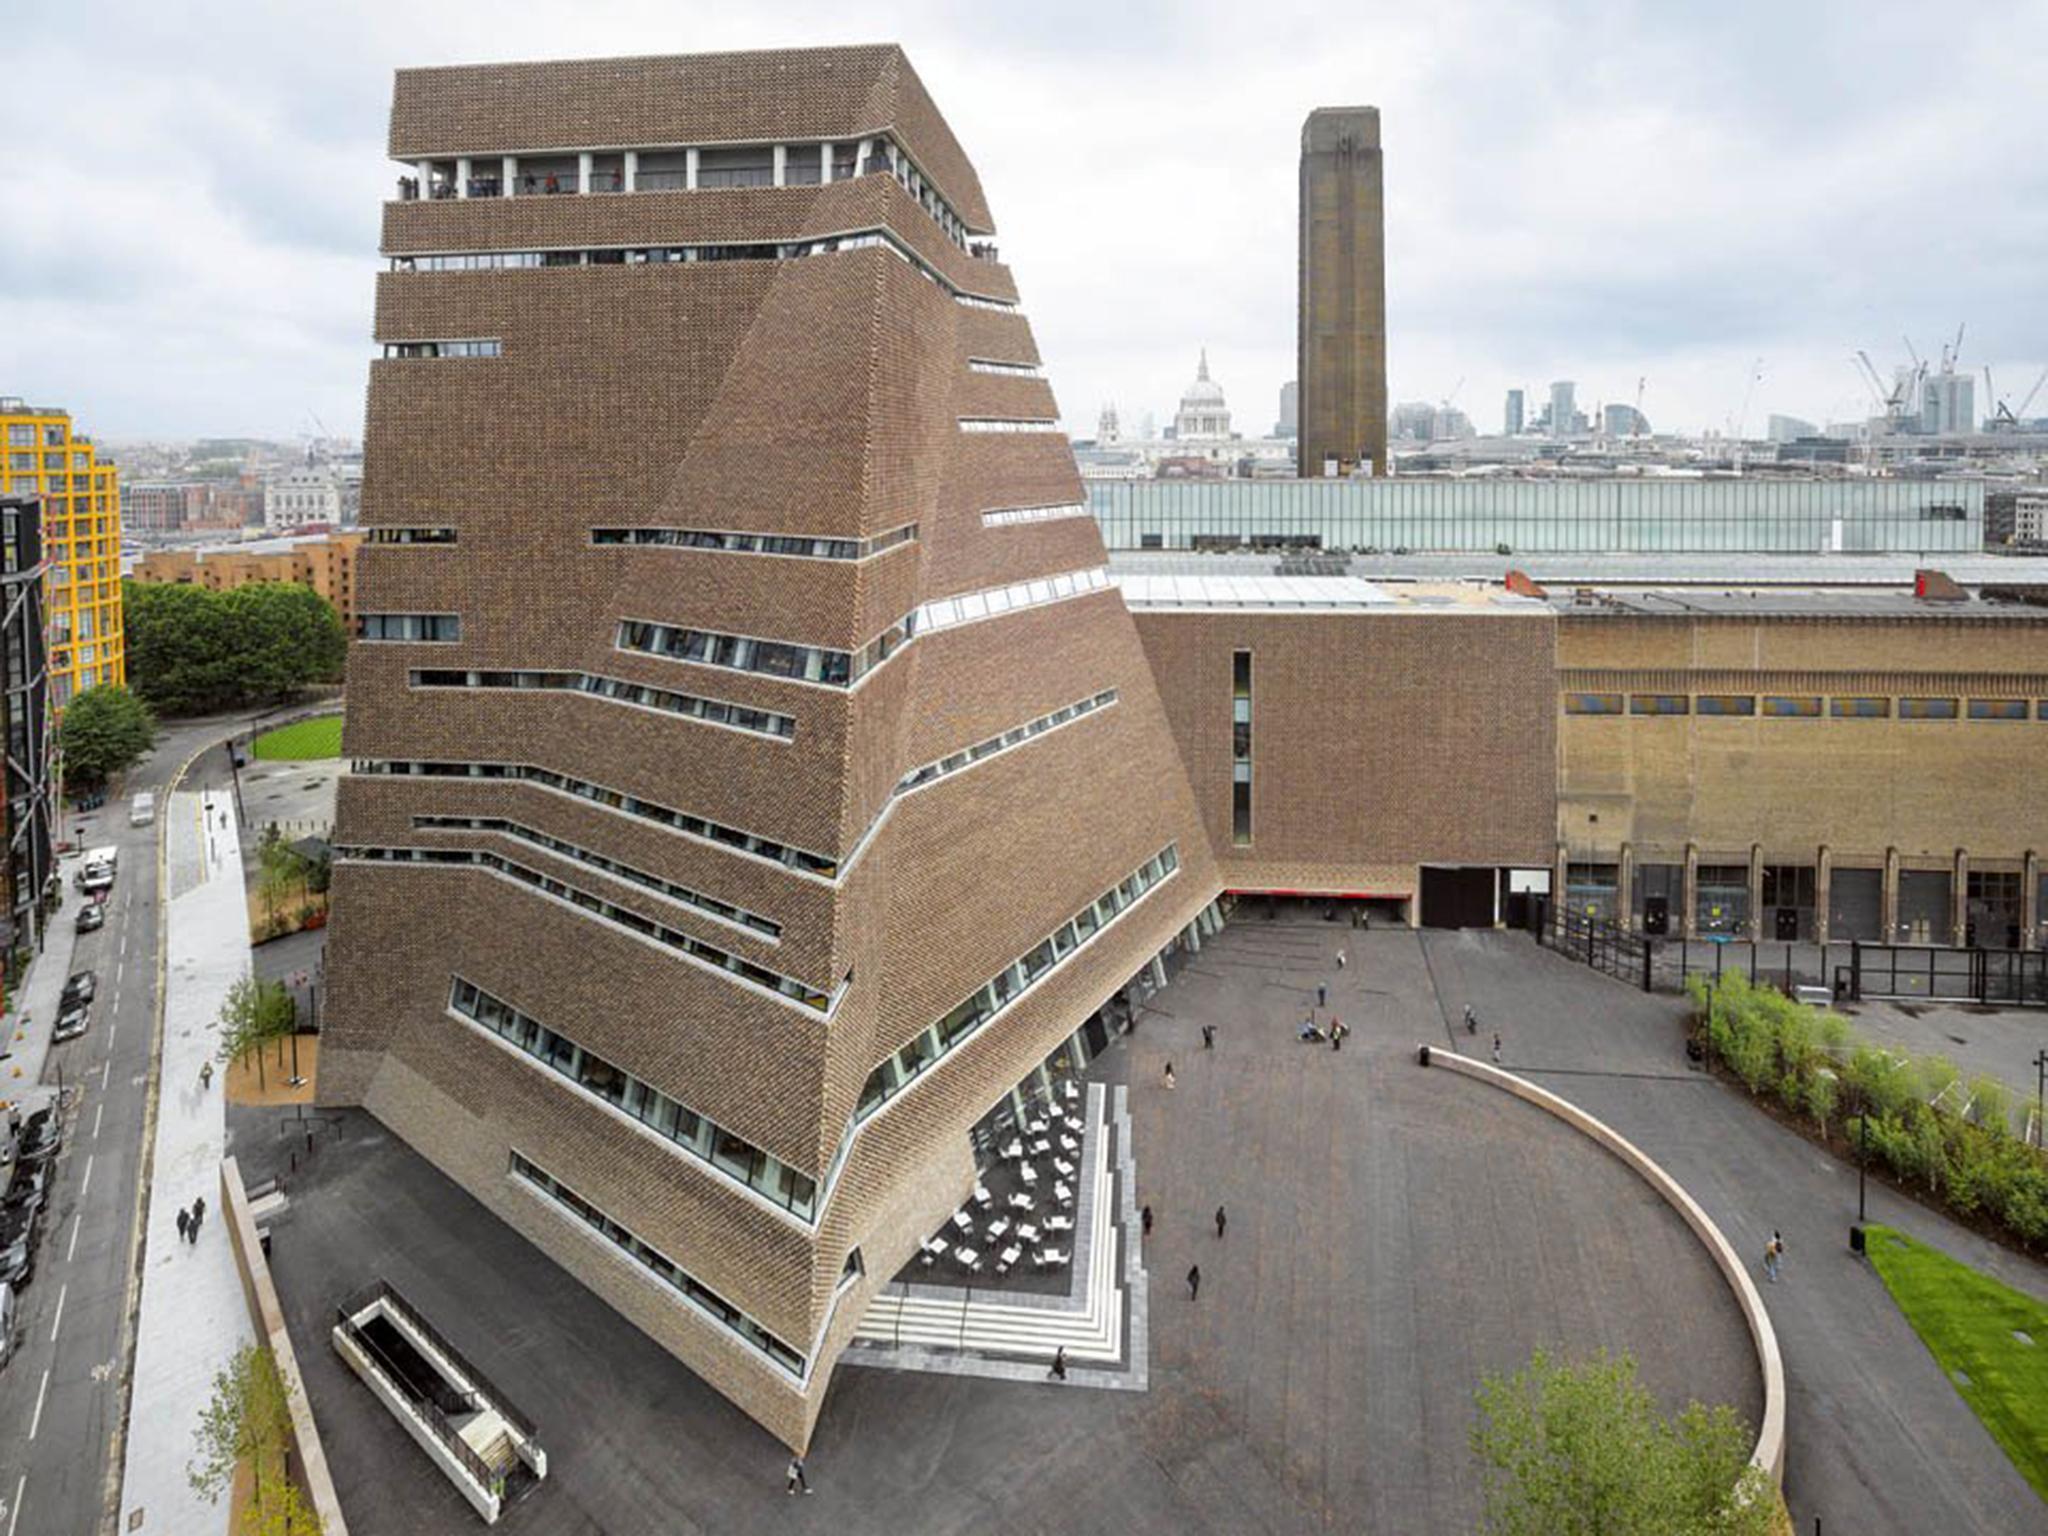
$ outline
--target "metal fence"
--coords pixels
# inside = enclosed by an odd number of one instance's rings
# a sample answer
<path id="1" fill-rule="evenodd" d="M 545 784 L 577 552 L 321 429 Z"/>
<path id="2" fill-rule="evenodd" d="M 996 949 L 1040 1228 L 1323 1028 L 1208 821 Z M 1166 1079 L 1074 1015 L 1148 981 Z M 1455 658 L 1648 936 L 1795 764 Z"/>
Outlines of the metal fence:
<path id="1" fill-rule="evenodd" d="M 1540 897 L 1530 908 L 1530 928 L 1540 945 L 1646 991 L 1683 992 L 1695 976 L 1714 984 L 1734 973 L 1795 996 L 1800 988 L 1823 988 L 1837 1001 L 1920 1000 L 2048 1008 L 2048 951 L 1877 944 L 1853 940 L 1828 944 L 1652 938 L 1612 922 L 1554 906 Z"/>

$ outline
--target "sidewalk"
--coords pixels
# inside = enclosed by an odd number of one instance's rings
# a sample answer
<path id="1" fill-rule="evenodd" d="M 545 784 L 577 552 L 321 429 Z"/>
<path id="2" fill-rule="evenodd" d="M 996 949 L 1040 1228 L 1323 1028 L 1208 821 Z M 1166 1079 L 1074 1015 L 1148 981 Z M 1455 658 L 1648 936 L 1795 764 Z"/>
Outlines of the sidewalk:
<path id="1" fill-rule="evenodd" d="M 63 906 L 48 920 L 44 949 L 31 961 L 24 986 L 9 996 L 1 1047 L 7 1054 L 0 1062 L 0 1102 L 20 1105 L 24 1118 L 57 1098 L 59 1083 L 42 1081 L 63 989 L 72 969 L 71 961 L 76 939 L 75 919 L 86 899 L 72 884 L 80 859 L 74 855 L 62 860 L 58 869 L 67 889 Z M 130 886 L 123 882 L 112 899 L 129 900 Z"/>
<path id="2" fill-rule="evenodd" d="M 166 832 L 175 896 L 167 902 L 168 957 L 160 1084 L 144 1242 L 143 1282 L 122 1491 L 121 1530 L 184 1533 L 226 1530 L 228 1502 L 210 1506 L 191 1489 L 186 1472 L 195 1450 L 194 1430 L 211 1395 L 212 1378 L 253 1334 L 219 1206 L 219 1167 L 225 1147 L 224 1073 L 217 1062 L 211 1088 L 200 1087 L 200 1068 L 217 1053 L 219 1008 L 231 984 L 249 969 L 248 930 L 241 859 L 229 795 L 178 793 L 170 799 Z M 175 1212 L 203 1195 L 208 1205 L 197 1245 L 179 1241 Z"/>

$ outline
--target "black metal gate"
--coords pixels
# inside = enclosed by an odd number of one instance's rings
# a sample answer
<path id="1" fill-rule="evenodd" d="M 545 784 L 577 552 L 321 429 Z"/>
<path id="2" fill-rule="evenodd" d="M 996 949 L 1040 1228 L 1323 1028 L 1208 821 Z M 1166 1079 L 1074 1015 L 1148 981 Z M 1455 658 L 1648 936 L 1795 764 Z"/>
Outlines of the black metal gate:
<path id="1" fill-rule="evenodd" d="M 1848 963 L 1835 966 L 1836 992 L 1857 1000 L 1909 999 L 2048 1008 L 2048 952 L 1999 949 L 1852 943 Z"/>

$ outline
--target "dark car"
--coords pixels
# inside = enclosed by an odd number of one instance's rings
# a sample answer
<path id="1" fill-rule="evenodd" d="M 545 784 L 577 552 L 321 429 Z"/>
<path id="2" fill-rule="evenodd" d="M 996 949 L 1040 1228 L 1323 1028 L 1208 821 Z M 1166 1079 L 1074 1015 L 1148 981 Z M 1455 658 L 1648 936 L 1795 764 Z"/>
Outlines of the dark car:
<path id="1" fill-rule="evenodd" d="M 90 932 L 102 928 L 106 919 L 103 905 L 97 902 L 88 902 L 80 911 L 75 922 L 76 932 Z"/>
<path id="2" fill-rule="evenodd" d="M 90 1021 L 90 1010 L 88 1005 L 80 1005 L 61 1014 L 52 1035 L 52 1043 L 63 1043 L 81 1036 L 87 1031 Z"/>
<path id="3" fill-rule="evenodd" d="M 31 1202 L 40 1203 L 43 1198 L 46 1182 L 46 1169 L 42 1167 L 24 1167 L 17 1169 L 14 1177 L 8 1185 L 4 1198 L 0 1200 L 0 1210 L 9 1212 L 28 1206 Z"/>
<path id="4" fill-rule="evenodd" d="M 61 1133 L 55 1120 L 51 1119 L 38 1124 L 33 1122 L 17 1139 L 16 1154 L 18 1159 L 24 1162 L 34 1161 L 45 1157 L 57 1150 L 61 1143 Z"/>
<path id="5" fill-rule="evenodd" d="M 60 1011 L 67 1010 L 76 1005 L 89 1003 L 96 994 L 96 972 L 88 969 L 73 974 L 68 980 L 63 990 Z"/>

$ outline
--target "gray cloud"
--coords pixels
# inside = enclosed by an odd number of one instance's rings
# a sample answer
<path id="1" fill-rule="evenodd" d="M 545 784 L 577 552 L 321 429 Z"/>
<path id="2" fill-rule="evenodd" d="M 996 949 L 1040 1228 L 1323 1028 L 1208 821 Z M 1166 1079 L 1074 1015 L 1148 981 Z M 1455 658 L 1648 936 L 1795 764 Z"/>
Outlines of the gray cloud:
<path id="1" fill-rule="evenodd" d="M 2048 9 L 1732 0 L 1705 7 L 1603 0 L 1475 0 L 1437 5 L 1260 3 L 974 5 L 908 0 L 847 8 L 794 0 L 756 14 L 702 0 L 592 0 L 569 11 L 533 1 L 366 0 L 352 7 L 274 6 L 259 0 L 91 0 L 10 18 L 11 79 L 34 80 L 35 157 L 13 156 L 0 263 L 0 390 L 68 403 L 101 436 L 300 429 L 314 411 L 340 431 L 360 423 L 379 203 L 397 170 L 382 158 L 391 70 L 415 63 L 896 39 L 904 43 L 980 169 L 1069 423 L 1090 426 L 1102 400 L 1166 416 L 1203 343 L 1246 429 L 1265 428 L 1293 365 L 1294 165 L 1302 116 L 1328 101 L 1380 104 L 1388 148 L 1390 366 L 1396 398 L 1448 395 L 1490 425 L 1503 388 L 1575 377 L 1583 398 L 1631 399 L 1638 377 L 1658 424 L 1720 425 L 1738 409 L 1753 358 L 1767 359 L 1752 408 L 1820 417 L 1861 409 L 1848 350 L 1898 357 L 1902 330 L 1928 351 L 1967 318 L 1967 358 L 2022 386 L 2048 357 L 2048 307 L 2037 298 L 2048 231 L 2048 169 L 2030 136 L 2033 62 L 2048 53 Z"/>

